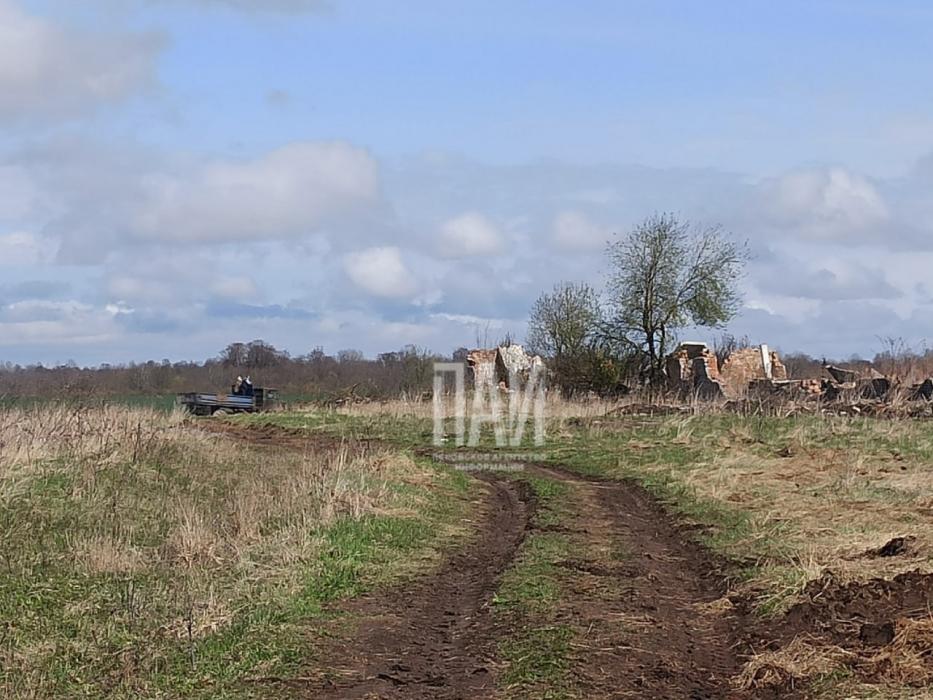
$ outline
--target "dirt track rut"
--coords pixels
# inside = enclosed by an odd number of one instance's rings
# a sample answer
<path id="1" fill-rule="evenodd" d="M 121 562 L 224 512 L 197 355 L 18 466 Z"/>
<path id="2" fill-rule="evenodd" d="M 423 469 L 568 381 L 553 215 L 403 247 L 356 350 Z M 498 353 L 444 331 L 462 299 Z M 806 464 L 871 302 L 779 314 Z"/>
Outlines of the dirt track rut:
<path id="1" fill-rule="evenodd" d="M 743 625 L 737 613 L 723 600 L 724 580 L 713 558 L 702 548 L 689 540 L 683 531 L 646 492 L 631 483 L 590 480 L 555 468 L 538 468 L 533 471 L 570 484 L 577 511 L 568 520 L 577 540 L 592 546 L 617 549 L 615 556 L 568 560 L 564 565 L 583 574 L 568 578 L 569 589 L 562 597 L 562 616 L 581 633 L 572 670 L 574 688 L 584 697 L 689 699 L 693 700 L 741 697 L 730 688 L 730 679 L 741 669 L 740 643 L 736 635 Z"/>
<path id="2" fill-rule="evenodd" d="M 578 540 L 622 550 L 625 556 L 617 563 L 595 565 L 572 558 L 560 564 L 571 572 L 560 604 L 559 621 L 577 631 L 569 682 L 576 696 L 590 698 L 653 698 L 701 700 L 740 697 L 728 684 L 741 665 L 735 632 L 742 622 L 722 601 L 723 583 L 715 564 L 702 548 L 690 542 L 654 501 L 639 488 L 626 483 L 590 481 L 559 469 L 528 467 L 530 472 L 567 483 L 576 506 L 567 526 Z M 501 635 L 508 632 L 494 621 L 489 607 L 501 575 L 510 564 L 529 525 L 529 494 L 522 483 L 484 474 L 486 494 L 476 525 L 476 538 L 464 549 L 452 555 L 437 573 L 416 579 L 405 587 L 376 593 L 343 607 L 360 621 L 354 632 L 333 645 L 319 661 L 328 677 L 304 685 L 302 696 L 326 698 L 496 698 L 496 646 Z"/>
<path id="3" fill-rule="evenodd" d="M 928 678 L 923 667 L 898 666 L 905 645 L 923 642 L 893 636 L 904 620 L 926 618 L 933 603 L 933 574 L 909 572 L 889 580 L 841 583 L 828 572 L 809 585 L 784 618 L 767 623 L 731 605 L 747 605 L 739 596 L 726 597 L 726 580 L 716 558 L 644 490 L 631 482 L 590 479 L 552 466 L 525 465 L 528 473 L 564 483 L 558 525 L 531 517 L 535 507 L 529 484 L 499 474 L 481 473 L 470 541 L 449 554 L 438 568 L 402 583 L 338 605 L 340 625 L 322 631 L 316 623 L 304 674 L 291 679 L 271 678 L 246 680 L 262 697 L 339 698 L 497 698 L 501 697 L 648 698 L 655 700 L 727 700 L 808 697 L 807 682 L 766 654 L 783 651 L 802 634 L 813 644 L 837 645 L 847 651 L 842 670 L 871 683 L 895 673 L 913 673 L 917 684 Z M 552 528 L 572 544 L 553 564 L 560 570 L 560 597 L 543 622 L 572 629 L 573 634 L 557 696 L 549 687 L 503 688 L 501 644 L 543 621 L 493 615 L 490 607 L 504 572 L 512 565 L 526 536 L 539 536 Z M 205 421 L 201 427 L 264 449 L 327 449 L 346 444 L 339 438 L 280 428 Z M 750 689 L 738 692 L 732 683 L 750 654 L 763 653 L 743 675 Z"/>
<path id="4" fill-rule="evenodd" d="M 407 586 L 366 596 L 343 607 L 360 621 L 351 637 L 329 648 L 319 661 L 327 670 L 327 677 L 308 683 L 304 689 L 308 697 L 333 698 L 494 698 L 496 640 L 490 605 L 498 576 L 507 568 L 522 540 L 528 519 L 529 492 L 519 483 L 488 479 L 476 536 L 468 546 L 450 556 L 437 573 L 416 579 Z"/>
<path id="5" fill-rule="evenodd" d="M 592 480 L 558 468 L 528 465 L 527 472 L 566 483 L 569 502 L 562 525 L 580 549 L 616 550 L 621 556 L 596 557 L 572 556 L 559 564 L 567 573 L 557 613 L 559 622 L 575 630 L 569 681 L 574 696 L 589 698 L 653 698 L 697 700 L 746 697 L 730 689 L 730 679 L 740 670 L 743 647 L 737 636 L 744 622 L 723 598 L 724 580 L 713 558 L 684 532 L 644 490 L 627 482 Z M 468 544 L 450 555 L 437 571 L 419 576 L 396 588 L 376 591 L 340 606 L 352 622 L 320 648 L 306 677 L 275 683 L 276 697 L 353 698 L 497 698 L 497 645 L 510 631 L 493 618 L 491 604 L 502 573 L 510 566 L 531 524 L 532 494 L 526 483 L 492 473 L 480 473 L 483 491 L 471 525 L 475 533 Z M 261 444 L 283 446 L 264 430 L 258 435 L 234 435 Z M 280 436 L 290 447 L 298 447 L 302 439 L 290 431 Z"/>

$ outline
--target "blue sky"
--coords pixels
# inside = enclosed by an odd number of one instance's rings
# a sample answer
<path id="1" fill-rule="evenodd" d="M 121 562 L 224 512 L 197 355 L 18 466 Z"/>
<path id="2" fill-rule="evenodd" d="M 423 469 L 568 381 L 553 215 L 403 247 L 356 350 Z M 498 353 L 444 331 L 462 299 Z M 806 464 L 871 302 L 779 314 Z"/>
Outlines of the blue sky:
<path id="1" fill-rule="evenodd" d="M 747 304 L 728 330 L 783 349 L 830 356 L 869 355 L 881 348 L 880 336 L 900 336 L 919 350 L 933 334 L 933 300 L 927 271 L 933 262 L 933 76 L 928 65 L 933 9 L 921 2 L 658 3 L 624 2 L 405 3 L 299 0 L 0 0 L 0 362 L 88 363 L 204 358 L 234 340 L 264 339 L 295 353 L 356 347 L 371 355 L 410 342 L 445 352 L 484 336 L 522 335 L 533 298 L 560 280 L 603 281 L 605 240 L 656 211 L 671 211 L 702 224 L 721 224 L 755 251 L 743 285 Z"/>

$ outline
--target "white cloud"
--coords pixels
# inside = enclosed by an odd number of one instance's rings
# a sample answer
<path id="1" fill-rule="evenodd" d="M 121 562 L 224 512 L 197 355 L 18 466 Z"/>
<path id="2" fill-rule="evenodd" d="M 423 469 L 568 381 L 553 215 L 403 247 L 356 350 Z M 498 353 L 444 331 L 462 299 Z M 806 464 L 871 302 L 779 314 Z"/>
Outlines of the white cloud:
<path id="1" fill-rule="evenodd" d="M 805 237 L 817 239 L 843 239 L 856 237 L 872 230 L 889 218 L 888 207 L 877 189 L 867 179 L 841 168 L 798 170 L 763 184 L 766 210 L 778 224 L 794 228 Z"/>
<path id="2" fill-rule="evenodd" d="M 258 289 L 254 280 L 250 277 L 246 275 L 232 277 L 228 276 L 219 278 L 210 285 L 210 291 L 216 296 L 223 299 L 230 300 L 243 301 L 253 299 L 258 295 Z"/>
<path id="3" fill-rule="evenodd" d="M 610 236 L 610 232 L 594 223 L 581 213 L 574 211 L 563 211 L 556 216 L 553 224 L 552 239 L 556 247 L 563 250 L 572 251 L 590 252 L 603 250 Z"/>
<path id="4" fill-rule="evenodd" d="M 135 313 L 135 309 L 132 308 L 121 302 L 106 304 L 104 308 L 106 312 L 112 316 L 126 315 Z"/>
<path id="5" fill-rule="evenodd" d="M 438 245 L 438 251 L 441 256 L 447 258 L 460 258 L 493 255 L 500 252 L 504 247 L 500 233 L 490 221 L 478 213 L 466 213 L 444 223 L 441 227 Z"/>
<path id="6" fill-rule="evenodd" d="M 35 265 L 47 262 L 54 256 L 55 248 L 53 244 L 43 238 L 28 232 L 13 232 L 6 234 L 0 234 L 0 266 L 11 265 Z"/>
<path id="7" fill-rule="evenodd" d="M 44 18 L 27 14 L 12 0 L 0 0 L 0 120 L 17 121 L 38 116 L 71 116 L 101 102 L 108 102 L 121 99 L 154 80 L 155 59 L 163 41 L 153 34 L 98 34 L 69 29 Z"/>
<path id="8" fill-rule="evenodd" d="M 24 300 L 5 305 L 0 312 L 0 317 L 5 321 L 22 321 L 58 319 L 92 311 L 93 307 L 85 303 L 74 300 L 62 301 L 38 300 Z"/>
<path id="9" fill-rule="evenodd" d="M 487 328 L 493 330 L 499 330 L 503 328 L 505 324 L 504 319 L 486 318 L 468 314 L 433 313 L 429 316 L 433 320 L 439 320 L 472 327 L 481 328 Z"/>
<path id="10" fill-rule="evenodd" d="M 235 254 L 219 252 L 215 255 L 194 254 L 178 258 L 169 254 L 151 254 L 141 261 L 129 260 L 121 255 L 112 262 L 113 271 L 106 283 L 106 293 L 110 301 L 125 303 L 129 302 L 143 309 L 173 310 L 181 306 L 217 301 L 232 301 L 241 302 L 255 300 L 260 294 L 251 270 L 250 256 L 241 253 Z"/>
<path id="11" fill-rule="evenodd" d="M 396 299 L 409 297 L 417 291 L 417 285 L 410 272 L 405 265 L 398 248 L 394 247 L 376 247 L 349 254 L 344 258 L 344 269 L 353 283 L 365 291 L 375 296 Z"/>
<path id="12" fill-rule="evenodd" d="M 0 307 L 0 346 L 12 346 L 39 343 L 79 343 L 102 342 L 113 338 L 117 330 L 113 324 L 113 315 L 107 311 L 76 300 L 58 302 L 37 300 L 28 300 Z"/>
<path id="13" fill-rule="evenodd" d="M 181 300 L 184 295 L 183 286 L 177 284 L 177 280 L 155 279 L 129 275 L 117 275 L 108 281 L 107 290 L 109 296 L 121 302 L 132 301 L 160 305 L 170 304 Z"/>
<path id="14" fill-rule="evenodd" d="M 365 151 L 340 142 L 301 142 L 288 145 L 252 161 L 217 161 L 205 165 L 189 176 L 150 176 L 146 181 L 145 203 L 132 225 L 140 236 L 151 239 L 204 242 L 215 242 L 289 238 L 309 233 L 335 217 L 372 203 L 378 196 L 378 175 L 375 160 Z"/>

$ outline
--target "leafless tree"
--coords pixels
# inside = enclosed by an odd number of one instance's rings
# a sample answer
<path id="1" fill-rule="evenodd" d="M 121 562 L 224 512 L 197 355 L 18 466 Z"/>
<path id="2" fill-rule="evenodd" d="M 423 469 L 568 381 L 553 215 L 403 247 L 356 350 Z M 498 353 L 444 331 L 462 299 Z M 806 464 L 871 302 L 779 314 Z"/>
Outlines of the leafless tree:
<path id="1" fill-rule="evenodd" d="M 713 351 L 717 358 L 718 365 L 721 369 L 728 357 L 737 351 L 751 347 L 750 341 L 748 337 L 736 338 L 733 334 L 723 333 L 713 344 Z"/>
<path id="2" fill-rule="evenodd" d="M 235 342 L 228 345 L 221 352 L 219 358 L 222 363 L 226 366 L 235 367 L 246 367 L 248 360 L 248 348 L 246 344 L 241 342 Z"/>

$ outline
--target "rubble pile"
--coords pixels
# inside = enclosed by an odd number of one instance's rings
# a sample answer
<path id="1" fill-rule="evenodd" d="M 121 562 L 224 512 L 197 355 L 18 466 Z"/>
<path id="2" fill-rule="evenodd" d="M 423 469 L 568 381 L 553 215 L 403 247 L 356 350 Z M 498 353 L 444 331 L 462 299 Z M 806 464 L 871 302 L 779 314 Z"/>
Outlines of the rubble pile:
<path id="1" fill-rule="evenodd" d="M 720 367 L 716 356 L 704 342 L 685 342 L 667 357 L 666 366 L 669 388 L 683 398 L 724 399 L 735 408 L 753 402 L 820 404 L 815 410 L 853 415 L 879 415 L 900 412 L 912 415 L 931 412 L 925 404 L 933 400 L 933 377 L 918 383 L 906 384 L 897 378 L 885 376 L 870 366 L 853 369 L 824 364 L 821 378 L 791 379 L 777 352 L 772 351 L 764 344 L 735 351 L 728 356 Z"/>
<path id="2" fill-rule="evenodd" d="M 670 388 L 683 396 L 691 395 L 706 399 L 719 398 L 733 399 L 744 395 L 752 384 L 762 381 L 767 382 L 769 386 L 787 382 L 787 372 L 777 353 L 769 350 L 768 345 L 740 349 L 729 355 L 720 370 L 717 356 L 703 342 L 684 342 L 667 359 L 665 367 Z"/>
<path id="3" fill-rule="evenodd" d="M 681 401 L 696 399 L 721 402 L 729 410 L 758 412 L 763 409 L 792 413 L 817 413 L 847 415 L 896 416 L 933 415 L 933 376 L 915 384 L 884 375 L 867 364 L 855 368 L 824 364 L 821 377 L 791 379 L 778 353 L 765 344 L 735 350 L 720 364 L 717 355 L 704 342 L 683 342 L 666 358 L 664 367 L 669 394 Z M 468 352 L 467 359 L 475 387 L 496 387 L 504 391 L 515 389 L 537 373 L 546 369 L 542 358 L 527 352 L 521 345 L 510 344 L 488 349 L 478 349 Z M 656 413 L 659 405 L 652 399 L 650 409 L 633 404 L 626 411 Z M 676 412 L 684 408 L 683 403 L 667 407 Z"/>
<path id="4" fill-rule="evenodd" d="M 511 384 L 514 378 L 522 382 L 526 382 L 534 372 L 545 370 L 544 360 L 539 355 L 532 355 L 525 351 L 522 345 L 516 344 L 510 344 L 491 349 L 479 349 L 469 352 L 467 356 L 467 363 L 473 374 L 474 387 L 493 385 L 505 390 L 512 388 Z"/>

